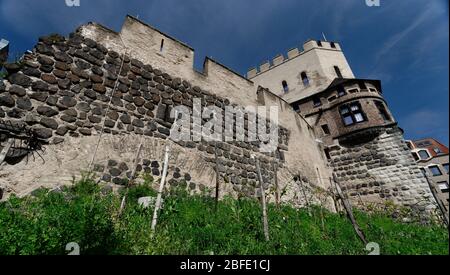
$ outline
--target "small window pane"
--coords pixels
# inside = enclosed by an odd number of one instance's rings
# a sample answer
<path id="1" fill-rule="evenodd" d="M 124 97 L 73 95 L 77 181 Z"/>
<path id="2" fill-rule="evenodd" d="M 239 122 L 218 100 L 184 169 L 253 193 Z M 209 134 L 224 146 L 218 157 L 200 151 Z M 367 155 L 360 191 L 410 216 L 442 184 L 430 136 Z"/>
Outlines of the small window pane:
<path id="1" fill-rule="evenodd" d="M 445 192 L 449 192 L 449 186 L 447 182 L 438 182 L 438 186 L 441 191 L 442 192 L 447 193 Z"/>
<path id="2" fill-rule="evenodd" d="M 433 176 L 438 176 L 442 175 L 442 174 L 438 166 L 432 166 L 431 165 L 430 170 Z"/>
<path id="3" fill-rule="evenodd" d="M 341 109 L 341 114 L 343 115 L 349 113 L 349 109 L 346 107 L 342 108 Z"/>
<path id="4" fill-rule="evenodd" d="M 364 118 L 362 114 L 361 113 L 358 113 L 354 114 L 356 122 L 363 122 L 364 120 Z"/>
<path id="5" fill-rule="evenodd" d="M 357 105 L 352 105 L 351 108 L 352 111 L 358 111 L 359 110 L 359 106 Z"/>
<path id="6" fill-rule="evenodd" d="M 350 125 L 354 123 L 353 118 L 350 116 L 346 116 L 345 115 L 344 120 L 345 125 Z"/>
<path id="7" fill-rule="evenodd" d="M 427 151 L 423 150 L 419 151 L 418 153 L 421 159 L 425 160 L 429 158 L 430 157 Z"/>

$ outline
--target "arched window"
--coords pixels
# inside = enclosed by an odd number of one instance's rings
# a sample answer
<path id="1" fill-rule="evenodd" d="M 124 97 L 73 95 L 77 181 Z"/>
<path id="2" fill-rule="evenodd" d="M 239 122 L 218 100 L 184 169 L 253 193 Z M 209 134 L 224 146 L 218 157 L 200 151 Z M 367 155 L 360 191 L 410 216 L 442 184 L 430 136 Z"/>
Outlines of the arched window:
<path id="1" fill-rule="evenodd" d="M 308 76 L 307 76 L 306 72 L 302 72 L 301 75 L 302 81 L 304 86 L 307 87 L 310 85 Z"/>
<path id="2" fill-rule="evenodd" d="M 282 82 L 283 91 L 286 93 L 290 90 L 289 89 L 287 82 L 285 80 L 283 81 Z"/>

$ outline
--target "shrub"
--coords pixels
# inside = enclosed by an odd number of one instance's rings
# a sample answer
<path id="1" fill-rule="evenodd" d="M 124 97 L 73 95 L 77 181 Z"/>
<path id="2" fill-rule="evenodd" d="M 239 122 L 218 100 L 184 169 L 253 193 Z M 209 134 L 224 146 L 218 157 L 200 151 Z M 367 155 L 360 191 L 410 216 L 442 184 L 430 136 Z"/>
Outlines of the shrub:
<path id="1" fill-rule="evenodd" d="M 286 205 L 276 207 L 272 204 L 268 204 L 268 216 L 271 241 L 265 242 L 262 230 L 261 209 L 258 201 L 244 198 L 236 200 L 228 196 L 219 202 L 216 212 L 214 199 L 204 195 L 189 196 L 185 189 L 179 188 L 168 193 L 164 199 L 164 207 L 160 213 L 155 234 L 152 237 L 151 226 L 153 207 L 145 209 L 137 205 L 137 198 L 144 196 L 155 196 L 156 192 L 151 187 L 151 178 L 146 179 L 144 185 L 132 186 L 127 193 L 103 195 L 100 191 L 100 187 L 87 177 L 68 188 L 57 191 L 39 190 L 31 197 L 22 198 L 12 197 L 7 201 L 0 204 L 0 254 L 66 254 L 65 247 L 68 242 L 77 242 L 80 246 L 81 254 L 231 254 L 245 255 L 288 254 L 312 254 L 316 255 L 367 254 L 364 246 L 355 233 L 352 226 L 346 217 L 315 207 L 299 210 Z M 369 241 L 379 243 L 382 254 L 448 254 L 448 230 L 436 224 L 422 225 L 413 223 L 405 224 L 380 212 L 368 213 L 355 210 L 355 216 Z M 128 197 L 126 207 L 119 217 L 118 213 L 121 199 L 124 194 Z"/>

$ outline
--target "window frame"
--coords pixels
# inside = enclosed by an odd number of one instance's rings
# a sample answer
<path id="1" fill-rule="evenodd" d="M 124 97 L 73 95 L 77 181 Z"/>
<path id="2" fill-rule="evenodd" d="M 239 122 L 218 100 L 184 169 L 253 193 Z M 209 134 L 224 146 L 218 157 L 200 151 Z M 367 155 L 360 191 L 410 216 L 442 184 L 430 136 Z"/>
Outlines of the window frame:
<path id="1" fill-rule="evenodd" d="M 425 149 L 421 149 L 417 151 L 417 153 L 419 157 L 420 160 L 427 160 L 431 158 L 431 156 L 429 152 L 427 152 L 429 151 Z M 421 152 L 425 152 L 427 156 L 425 159 L 421 154 Z"/>
<path id="2" fill-rule="evenodd" d="M 329 126 L 327 125 L 329 124 L 325 124 L 321 125 L 321 127 L 323 134 L 327 136 L 332 134 L 331 133 Z"/>
<path id="3" fill-rule="evenodd" d="M 368 120 L 367 116 L 363 110 L 362 107 L 361 103 L 359 101 L 355 101 L 339 106 L 338 110 L 341 117 L 343 123 L 345 127 L 353 126 L 362 123 L 367 122 Z M 352 123 L 348 124 L 346 123 L 346 119 L 347 117 L 351 117 Z M 363 120 L 359 121 L 358 122 L 357 115 L 361 115 L 362 119 Z M 345 108 L 347 109 L 347 113 L 343 114 L 342 112 Z M 355 106 L 359 108 L 357 110 L 353 110 L 352 107 L 356 107 Z"/>
<path id="4" fill-rule="evenodd" d="M 432 165 L 427 168 L 430 170 L 432 176 L 434 177 L 441 176 L 443 175 L 441 170 L 440 169 L 438 165 Z M 437 174 L 433 173 L 433 168 L 436 168 L 439 173 L 440 174 Z"/>
<path id="5" fill-rule="evenodd" d="M 307 71 L 304 71 L 300 73 L 303 85 L 305 88 L 310 87 L 310 83 L 311 84 L 309 80 L 309 78 L 306 72 Z"/>
<path id="6" fill-rule="evenodd" d="M 448 193 L 450 189 L 449 188 L 449 183 L 446 181 L 440 181 L 436 183 L 437 186 L 442 193 Z M 445 185 L 447 187 L 443 189 L 442 190 L 441 185 Z"/>
<path id="7" fill-rule="evenodd" d="M 316 108 L 320 106 L 322 106 L 322 101 L 320 97 L 313 97 L 312 100 L 314 109 L 315 108 Z"/>
<path id="8" fill-rule="evenodd" d="M 289 86 L 286 80 L 283 80 L 282 83 L 283 92 L 286 93 L 290 92 L 289 91 Z"/>

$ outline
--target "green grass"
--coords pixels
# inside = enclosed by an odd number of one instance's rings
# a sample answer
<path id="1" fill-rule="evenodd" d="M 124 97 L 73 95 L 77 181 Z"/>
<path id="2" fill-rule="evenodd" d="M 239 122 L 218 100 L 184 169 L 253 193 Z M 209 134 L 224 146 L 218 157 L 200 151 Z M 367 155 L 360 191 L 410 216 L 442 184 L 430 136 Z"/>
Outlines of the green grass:
<path id="1" fill-rule="evenodd" d="M 183 191 L 173 192 L 165 197 L 164 207 L 160 214 L 156 232 L 152 239 L 150 227 L 153 210 L 141 208 L 137 203 L 137 198 L 144 196 L 155 196 L 155 191 L 147 184 L 131 188 L 127 194 L 127 206 L 122 214 L 118 215 L 121 196 L 113 194 L 103 194 L 98 186 L 90 180 L 82 180 L 70 188 L 66 188 L 61 192 L 49 192 L 43 189 L 33 197 L 21 198 L 12 197 L 6 202 L 0 203 L 0 254 L 67 254 L 65 247 L 68 242 L 77 242 L 80 246 L 81 254 L 195 254 L 208 255 L 235 254 L 239 255 L 294 254 L 321 255 L 368 254 L 346 217 L 317 208 L 297 210 L 287 205 L 277 208 L 273 205 L 268 206 L 268 215 L 271 239 L 266 243 L 262 230 L 261 212 L 259 203 L 253 200 L 245 199 L 238 200 L 226 198 L 218 204 L 217 212 L 214 211 L 214 199 L 204 196 L 189 196 Z M 448 230 L 438 225 L 405 224 L 381 214 L 370 215 L 360 212 L 355 212 L 356 217 L 369 242 L 378 242 L 382 254 L 449 254 Z"/>

